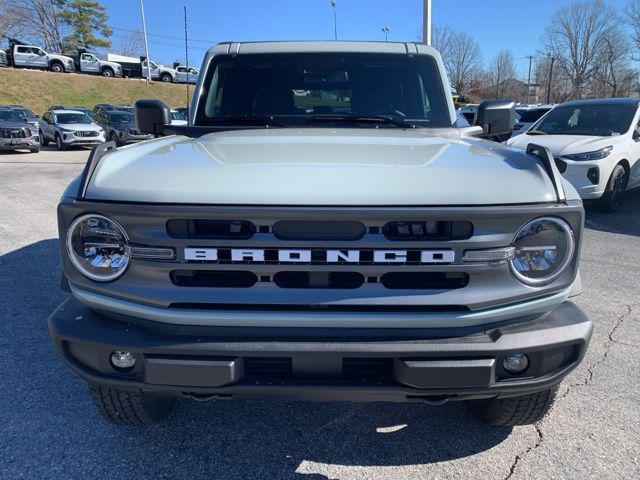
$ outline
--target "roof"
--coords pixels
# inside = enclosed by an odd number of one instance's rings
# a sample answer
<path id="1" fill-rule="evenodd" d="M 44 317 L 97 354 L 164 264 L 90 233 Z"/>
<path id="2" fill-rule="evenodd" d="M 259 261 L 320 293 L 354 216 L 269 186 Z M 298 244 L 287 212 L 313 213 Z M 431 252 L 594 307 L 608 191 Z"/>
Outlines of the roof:
<path id="1" fill-rule="evenodd" d="M 432 54 L 436 52 L 433 48 L 423 44 L 413 43 L 369 41 L 265 41 L 263 42 L 224 42 L 216 45 L 208 50 L 207 55 L 231 53 L 237 54 L 262 53 L 327 52 L 394 53 L 399 54 Z"/>
<path id="2" fill-rule="evenodd" d="M 594 99 L 572 100 L 565 103 L 564 105 L 575 105 L 579 104 L 588 105 L 626 105 L 637 106 L 640 102 L 640 98 L 602 98 L 598 99 Z"/>
<path id="3" fill-rule="evenodd" d="M 83 112 L 79 110 L 67 109 L 53 109 L 55 110 L 50 110 L 51 113 L 56 113 L 54 114 L 63 113 L 83 113 Z"/>

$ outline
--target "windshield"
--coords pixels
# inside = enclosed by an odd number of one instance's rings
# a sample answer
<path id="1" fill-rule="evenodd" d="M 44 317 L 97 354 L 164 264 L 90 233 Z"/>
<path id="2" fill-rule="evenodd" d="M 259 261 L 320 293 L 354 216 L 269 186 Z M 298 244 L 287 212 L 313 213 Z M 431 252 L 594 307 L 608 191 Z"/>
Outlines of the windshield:
<path id="1" fill-rule="evenodd" d="M 20 115 L 29 120 L 36 120 L 37 116 L 32 112 L 28 109 L 24 108 L 18 108 L 20 109 L 16 109 L 16 110 Z"/>
<path id="2" fill-rule="evenodd" d="M 56 122 L 60 124 L 88 124 L 92 123 L 90 119 L 86 114 L 82 113 L 60 113 L 56 115 Z"/>
<path id="3" fill-rule="evenodd" d="M 12 110 L 0 110 L 0 121 L 5 122 L 21 122 L 23 121 L 23 117 L 16 111 Z"/>
<path id="4" fill-rule="evenodd" d="M 132 114 L 124 112 L 119 112 L 117 113 L 110 113 L 109 116 L 111 121 L 114 122 L 123 122 L 130 123 L 134 121 L 134 118 Z"/>
<path id="5" fill-rule="evenodd" d="M 298 126 L 308 124 L 320 116 L 328 116 L 338 121 L 340 116 L 387 116 L 399 121 L 405 120 L 422 127 L 451 127 L 451 122 L 443 85 L 435 60 L 431 56 L 367 53 L 285 53 L 281 54 L 251 54 L 232 56 L 226 55 L 215 57 L 208 71 L 200 101 L 196 123 L 203 125 L 223 124 L 226 118 L 270 116 L 282 124 Z M 312 126 L 333 126 L 330 121 Z M 367 126 L 381 126 L 370 122 Z"/>
<path id="6" fill-rule="evenodd" d="M 540 118 L 551 109 L 535 109 L 533 110 L 525 110 L 520 113 L 520 122 L 529 123 L 533 123 L 540 119 Z"/>
<path id="7" fill-rule="evenodd" d="M 619 135 L 629 130 L 632 121 L 636 111 L 637 106 L 633 105 L 609 104 L 577 104 L 556 107 L 545 116 L 529 130 L 526 134 L 575 135 L 608 136 Z"/>

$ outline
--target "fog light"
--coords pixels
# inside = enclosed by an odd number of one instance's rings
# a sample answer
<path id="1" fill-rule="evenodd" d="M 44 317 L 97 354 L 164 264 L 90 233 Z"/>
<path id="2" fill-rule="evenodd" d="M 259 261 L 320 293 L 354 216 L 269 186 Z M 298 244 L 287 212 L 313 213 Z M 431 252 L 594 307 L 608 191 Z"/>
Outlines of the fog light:
<path id="1" fill-rule="evenodd" d="M 587 172 L 587 176 L 591 183 L 595 185 L 599 183 L 599 168 L 597 167 L 591 167 Z"/>
<path id="2" fill-rule="evenodd" d="M 133 353 L 124 351 L 113 351 L 110 356 L 110 361 L 113 367 L 117 370 L 124 371 L 131 370 L 134 366 L 136 361 Z"/>
<path id="3" fill-rule="evenodd" d="M 506 371 L 513 374 L 519 374 L 523 372 L 527 369 L 529 365 L 529 361 L 528 357 L 524 354 L 514 354 L 506 356 L 503 362 L 503 366 Z"/>

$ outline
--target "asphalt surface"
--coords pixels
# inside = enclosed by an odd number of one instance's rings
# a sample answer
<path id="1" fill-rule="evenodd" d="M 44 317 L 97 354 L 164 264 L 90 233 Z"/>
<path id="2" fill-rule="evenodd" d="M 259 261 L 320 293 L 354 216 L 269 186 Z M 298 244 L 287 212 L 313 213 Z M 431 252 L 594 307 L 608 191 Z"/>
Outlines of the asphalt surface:
<path id="1" fill-rule="evenodd" d="M 563 383 L 553 409 L 538 425 L 506 429 L 480 425 L 460 403 L 437 407 L 415 404 L 375 404 L 268 402 L 183 402 L 165 423 L 146 428 L 118 427 L 106 423 L 93 408 L 84 383 L 59 361 L 46 327 L 47 316 L 66 296 L 58 289 L 59 269 L 55 206 L 65 186 L 82 168 L 89 151 L 56 152 L 48 149 L 38 154 L 0 154 L 0 434 L 0 479 L 159 479 L 163 478 L 254 479 L 421 479 L 429 478 L 528 479 L 640 478 L 640 369 L 638 360 L 640 333 L 640 191 L 629 195 L 623 211 L 610 215 L 589 211 L 581 265 L 585 293 L 576 301 L 594 318 L 595 332 L 584 362 Z"/>

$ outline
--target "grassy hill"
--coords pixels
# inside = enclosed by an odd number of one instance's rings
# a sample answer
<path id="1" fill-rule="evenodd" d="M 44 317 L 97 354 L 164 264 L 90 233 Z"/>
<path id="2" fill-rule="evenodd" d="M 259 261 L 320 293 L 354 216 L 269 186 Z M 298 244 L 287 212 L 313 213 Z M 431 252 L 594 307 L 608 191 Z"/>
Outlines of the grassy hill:
<path id="1" fill-rule="evenodd" d="M 158 98 L 172 107 L 186 106 L 186 85 L 170 84 L 154 82 L 149 85 L 142 79 L 107 78 L 82 74 L 58 74 L 46 71 L 6 68 L 0 68 L 0 104 L 20 104 L 41 115 L 49 106 L 57 104 L 92 107 L 98 103 L 115 103 L 132 104 L 139 98 Z M 193 94 L 193 86 L 190 86 L 190 93 Z"/>

